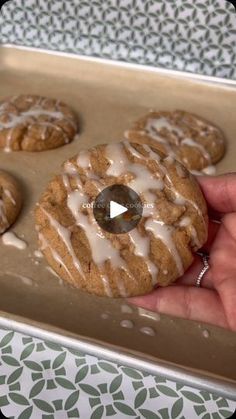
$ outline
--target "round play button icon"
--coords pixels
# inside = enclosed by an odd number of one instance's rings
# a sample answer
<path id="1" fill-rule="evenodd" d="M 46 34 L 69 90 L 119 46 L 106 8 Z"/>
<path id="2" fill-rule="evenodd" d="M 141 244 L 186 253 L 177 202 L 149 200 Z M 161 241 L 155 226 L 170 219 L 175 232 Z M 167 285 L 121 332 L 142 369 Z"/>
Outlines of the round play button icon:
<path id="1" fill-rule="evenodd" d="M 104 189 L 97 197 L 94 203 L 93 210 L 95 219 L 102 229 L 114 234 L 120 234 L 129 232 L 136 227 L 142 217 L 143 205 L 141 200 L 136 192 L 130 188 L 124 185 L 119 185 L 115 184 Z"/>

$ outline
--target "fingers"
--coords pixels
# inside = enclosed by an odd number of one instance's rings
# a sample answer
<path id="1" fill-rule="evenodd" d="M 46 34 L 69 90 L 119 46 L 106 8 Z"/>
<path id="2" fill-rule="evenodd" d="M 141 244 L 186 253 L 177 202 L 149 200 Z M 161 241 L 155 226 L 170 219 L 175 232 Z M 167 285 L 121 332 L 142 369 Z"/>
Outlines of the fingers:
<path id="1" fill-rule="evenodd" d="M 196 254 L 193 263 L 190 267 L 184 274 L 181 278 L 178 279 L 176 283 L 180 285 L 195 285 L 197 278 L 199 274 L 203 268 L 202 258 Z M 221 224 L 214 222 L 210 220 L 208 230 L 208 237 L 207 241 L 203 247 L 202 247 L 201 251 L 205 252 L 210 253 L 212 244 L 213 244 L 216 236 L 219 230 Z M 211 270 L 209 270 L 204 276 L 202 280 L 202 286 L 205 288 L 213 289 L 214 287 Z"/>
<path id="2" fill-rule="evenodd" d="M 211 208 L 215 211 L 223 213 L 232 212 L 236 211 L 236 172 L 231 174 L 227 174 L 215 177 L 205 176 L 198 176 L 197 179 L 200 185 L 207 202 Z"/>
<path id="3" fill-rule="evenodd" d="M 235 276 L 232 278 L 228 278 L 219 284 L 218 285 L 218 292 L 225 310 L 227 321 L 230 326 L 232 330 L 236 331 L 236 278 Z"/>
<path id="4" fill-rule="evenodd" d="M 211 266 L 214 274 L 214 284 L 224 307 L 227 319 L 231 329 L 236 331 L 236 256 L 236 214 L 231 214 L 225 215 L 215 243 L 212 247 L 214 256 L 214 264 Z"/>
<path id="5" fill-rule="evenodd" d="M 204 250 L 206 252 L 210 253 L 211 247 L 214 242 L 215 239 L 221 225 L 220 223 L 210 220 L 209 219 L 208 231 L 208 235 L 207 242 L 203 245 L 202 250 Z"/>
<path id="6" fill-rule="evenodd" d="M 170 286 L 172 287 L 158 288 L 150 294 L 146 296 L 130 298 L 128 302 L 142 307 L 146 309 L 160 313 L 192 320 L 208 323 L 227 328 L 229 327 L 219 296 L 215 291 L 211 290 L 185 286 Z"/>

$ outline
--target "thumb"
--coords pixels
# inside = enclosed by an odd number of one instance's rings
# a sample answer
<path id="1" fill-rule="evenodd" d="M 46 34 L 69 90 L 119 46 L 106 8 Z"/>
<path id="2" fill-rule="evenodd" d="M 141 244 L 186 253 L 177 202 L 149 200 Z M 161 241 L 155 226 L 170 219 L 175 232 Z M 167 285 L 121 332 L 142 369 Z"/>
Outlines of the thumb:
<path id="1" fill-rule="evenodd" d="M 215 291 L 207 289 L 188 286 L 176 286 L 178 285 L 162 288 L 158 288 L 148 295 L 144 296 L 130 298 L 129 303 L 142 307 L 148 310 L 186 319 L 204 322 L 227 328 L 229 327 L 220 298 Z"/>

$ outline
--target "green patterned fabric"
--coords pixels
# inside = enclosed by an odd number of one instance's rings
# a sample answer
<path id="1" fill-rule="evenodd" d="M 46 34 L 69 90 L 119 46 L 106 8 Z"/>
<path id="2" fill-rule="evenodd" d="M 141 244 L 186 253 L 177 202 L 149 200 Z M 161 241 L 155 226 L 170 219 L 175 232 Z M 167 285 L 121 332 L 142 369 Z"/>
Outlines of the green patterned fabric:
<path id="1" fill-rule="evenodd" d="M 133 418 L 158 419 L 193 419 L 197 418 L 206 419 L 214 419 L 227 418 L 231 416 L 236 407 L 236 402 L 173 382 L 135 369 L 113 363 L 73 350 L 64 348 L 54 343 L 45 342 L 10 331 L 0 330 L 0 408 L 7 417 L 22 419 L 32 418 L 37 419 L 43 418 L 54 419 L 78 418 L 87 419 L 116 418 L 121 419 Z"/>
<path id="2" fill-rule="evenodd" d="M 16 44 L 70 52 L 132 62 L 229 78 L 236 78 L 236 14 L 233 5 L 225 0 L 85 0 L 23 0 L 12 0 L 4 5 L 0 17 L 0 42 Z"/>

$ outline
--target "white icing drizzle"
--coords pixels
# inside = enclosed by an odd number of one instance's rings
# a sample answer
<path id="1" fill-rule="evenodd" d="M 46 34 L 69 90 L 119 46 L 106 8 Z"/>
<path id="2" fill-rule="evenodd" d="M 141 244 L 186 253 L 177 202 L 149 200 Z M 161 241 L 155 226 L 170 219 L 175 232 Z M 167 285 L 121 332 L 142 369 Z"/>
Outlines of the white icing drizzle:
<path id="1" fill-rule="evenodd" d="M 39 233 L 39 238 L 41 245 L 41 249 L 44 250 L 49 249 L 54 259 L 66 272 L 74 284 L 74 280 L 70 272 L 63 261 L 59 254 L 51 247 L 42 233 Z"/>
<path id="2" fill-rule="evenodd" d="M 46 269 L 48 271 L 53 275 L 57 277 L 58 278 L 60 278 L 58 274 L 54 271 L 54 269 L 49 266 L 47 266 Z"/>
<path id="3" fill-rule="evenodd" d="M 84 150 L 80 152 L 77 159 L 77 165 L 83 168 L 83 169 L 87 169 L 91 168 L 91 166 L 89 152 L 85 150 Z"/>
<path id="4" fill-rule="evenodd" d="M 135 175 L 134 179 L 129 182 L 128 184 L 133 190 L 139 194 L 143 194 L 146 199 L 145 192 L 152 189 L 157 190 L 162 190 L 164 186 L 163 181 L 152 174 L 144 165 L 130 162 L 126 154 L 122 142 L 117 144 L 113 144 L 106 146 L 106 156 L 110 162 L 110 165 L 106 173 L 113 176 L 117 177 L 127 172 L 129 172 Z M 130 143 L 124 142 L 125 146 L 134 157 L 141 159 L 145 159 Z M 153 199 L 152 202 L 153 205 Z"/>
<path id="5" fill-rule="evenodd" d="M 202 176 L 204 174 L 201 170 L 201 172 L 196 170 L 192 170 L 190 171 L 192 175 L 193 174 L 195 176 Z"/>
<path id="6" fill-rule="evenodd" d="M 205 134 L 206 123 L 200 119 L 196 118 L 196 115 L 194 119 L 197 125 L 202 128 L 201 134 Z M 194 124 L 189 120 L 186 121 L 186 119 L 187 118 L 183 117 L 182 120 L 185 124 L 189 126 L 194 127 Z M 213 132 L 217 132 L 217 128 L 211 125 L 207 124 L 207 130 Z"/>
<path id="7" fill-rule="evenodd" d="M 14 206 L 16 206 L 16 202 L 11 193 L 7 188 L 6 190 L 5 188 L 4 193 L 9 199 Z"/>
<path id="8" fill-rule="evenodd" d="M 38 258 L 42 258 L 43 257 L 43 253 L 39 250 L 35 250 L 34 252 L 34 256 Z"/>
<path id="9" fill-rule="evenodd" d="M 28 286 L 32 286 L 33 284 L 33 280 L 31 278 L 19 275 L 19 277 L 24 284 Z"/>
<path id="10" fill-rule="evenodd" d="M 185 227 L 190 225 L 191 224 L 191 220 L 190 217 L 184 216 L 186 217 L 184 217 L 180 220 L 179 225 L 181 227 Z"/>
<path id="11" fill-rule="evenodd" d="M 147 144 L 144 144 L 142 145 L 145 151 L 146 150 L 149 154 L 149 158 L 150 158 L 158 162 L 160 162 L 160 158 L 159 154 L 151 149 Z"/>
<path id="12" fill-rule="evenodd" d="M 173 164 L 174 162 L 174 157 L 170 155 L 168 155 L 164 160 L 165 162 L 169 164 Z M 177 166 L 178 168 L 180 167 L 178 166 Z"/>
<path id="13" fill-rule="evenodd" d="M 210 334 L 208 330 L 206 329 L 204 330 L 203 330 L 202 334 L 204 338 L 209 338 L 210 336 Z"/>
<path id="14" fill-rule="evenodd" d="M 34 283 L 34 282 L 31 278 L 18 274 L 8 271 L 6 271 L 6 275 L 8 275 L 12 277 L 14 277 L 21 280 L 22 282 L 23 283 L 28 286 L 32 286 Z"/>
<path id="15" fill-rule="evenodd" d="M 62 127 L 51 122 L 38 122 L 38 121 L 36 122 L 37 126 L 42 126 L 41 140 L 44 141 L 46 140 L 47 132 L 48 127 L 51 127 L 56 130 L 62 133 L 63 137 L 64 137 L 64 141 L 66 144 L 70 141 L 68 137 Z M 28 128 L 31 128 L 32 126 L 32 124 L 28 125 Z"/>
<path id="16" fill-rule="evenodd" d="M 206 167 L 203 169 L 202 170 L 203 173 L 207 175 L 212 175 L 212 176 L 216 174 L 216 167 L 212 165 L 211 165 L 207 167 Z"/>
<path id="17" fill-rule="evenodd" d="M 156 334 L 154 330 L 155 329 L 153 329 L 150 327 L 142 327 L 141 329 L 140 327 L 140 332 L 149 336 L 155 336 Z"/>
<path id="18" fill-rule="evenodd" d="M 80 211 L 80 207 L 86 200 L 84 193 L 79 191 L 74 191 L 69 193 L 67 203 L 68 207 L 71 211 L 76 221 L 76 225 L 82 227 L 86 235 L 89 242 L 94 262 L 99 265 L 104 263 L 106 260 L 110 259 L 113 266 L 118 267 L 125 267 L 126 264 L 120 256 L 118 250 L 114 248 L 110 241 L 105 236 L 102 231 L 97 224 L 97 223 L 91 211 L 90 215 L 90 219 L 84 214 Z"/>
<path id="19" fill-rule="evenodd" d="M 71 190 L 68 185 L 69 185 L 68 181 L 64 180 L 68 179 L 67 177 L 63 176 L 63 180 L 65 188 L 69 191 L 67 201 L 67 205 L 76 221 L 76 225 L 80 225 L 80 220 L 84 220 L 84 218 L 88 219 L 85 215 L 80 212 L 80 211 L 82 204 L 84 204 L 88 202 L 87 198 L 84 194 L 84 193 L 79 190 L 77 190 L 71 191 Z"/>
<path id="20" fill-rule="evenodd" d="M 128 183 L 131 188 L 136 192 L 139 194 L 143 194 L 145 197 L 145 191 L 150 190 L 163 190 L 164 186 L 164 184 L 162 180 L 157 178 L 144 166 L 140 164 L 133 164 L 130 170 L 134 175 L 135 173 L 135 179 L 134 179 Z"/>
<path id="21" fill-rule="evenodd" d="M 133 180 L 129 181 L 128 184 L 136 193 L 140 195 L 142 194 L 146 204 L 144 208 L 144 216 L 153 215 L 153 209 L 155 206 L 155 194 L 150 192 L 151 189 L 156 190 L 162 190 L 164 186 L 163 180 L 158 178 L 147 169 L 144 165 L 135 163 L 131 163 L 127 157 L 123 146 L 121 142 L 117 144 L 113 144 L 106 147 L 106 156 L 111 163 L 106 173 L 113 176 L 119 176 L 125 173 L 129 172 L 135 176 Z M 124 142 L 125 146 L 129 151 L 132 155 L 141 160 L 145 160 L 145 157 L 140 154 L 130 143 Z M 114 160 L 114 156 L 118 156 L 116 160 Z M 155 154 L 156 158 L 160 157 Z"/>
<path id="22" fill-rule="evenodd" d="M 174 203 L 176 203 L 178 205 L 183 205 L 190 204 L 188 205 L 193 206 L 199 215 L 199 216 L 203 218 L 202 212 L 201 211 L 197 204 L 195 202 L 188 198 L 183 197 L 174 187 L 172 190 L 175 195 Z"/>
<path id="23" fill-rule="evenodd" d="M 70 191 L 71 189 L 69 177 L 68 175 L 64 173 L 62 176 L 63 183 L 66 188 L 66 189 Z"/>
<path id="24" fill-rule="evenodd" d="M 121 312 L 127 314 L 132 314 L 133 312 L 132 306 L 131 308 L 130 306 L 126 304 L 122 304 L 121 307 Z"/>
<path id="25" fill-rule="evenodd" d="M 192 241 L 193 246 L 201 247 L 195 227 L 191 224 L 191 220 L 190 217 L 185 216 L 180 220 L 179 225 L 181 227 L 188 227 L 188 231 L 189 230 L 191 235 Z"/>
<path id="26" fill-rule="evenodd" d="M 71 241 L 71 233 L 67 228 L 63 226 L 53 217 L 43 208 L 41 207 L 42 210 L 48 219 L 50 224 L 55 230 L 62 240 L 66 247 L 72 259 L 74 265 L 82 277 L 84 278 L 84 274 L 83 272 L 79 261 L 75 254 Z M 57 260 L 61 265 L 61 259 L 59 255 L 52 249 L 51 250 L 52 254 L 55 260 Z M 67 273 L 70 273 L 63 262 L 63 266 L 65 270 L 66 269 Z M 70 277 L 72 278 L 71 274 Z"/>
<path id="27" fill-rule="evenodd" d="M 123 320 L 120 322 L 120 326 L 124 328 L 132 329 L 134 327 L 134 323 L 130 320 Z"/>
<path id="28" fill-rule="evenodd" d="M 185 205 L 187 204 L 194 207 L 197 212 L 203 220 L 203 216 L 201 211 L 197 204 L 190 199 L 185 197 L 179 192 L 176 190 L 167 171 L 167 169 L 162 165 L 158 162 L 160 170 L 167 180 L 169 184 L 170 188 L 170 190 L 174 193 L 175 197 L 174 201 L 173 202 L 178 205 Z M 143 145 L 144 149 L 149 152 L 149 157 L 153 158 L 153 159 L 157 160 L 155 157 L 156 153 L 153 152 L 148 145 Z"/>
<path id="29" fill-rule="evenodd" d="M 150 192 L 149 189 L 162 190 L 164 186 L 163 180 L 157 178 L 143 165 L 135 163 L 131 164 L 126 155 L 121 144 L 114 144 L 106 147 L 106 157 L 110 160 L 111 164 L 107 172 L 108 175 L 118 176 L 128 171 L 135 175 L 134 179 L 127 184 L 140 195 L 142 194 L 146 202 L 143 215 L 146 216 L 152 215 L 155 207 L 155 195 Z M 157 282 L 158 269 L 153 262 L 148 259 L 150 246 L 150 237 L 142 237 L 137 228 L 128 234 L 134 246 L 134 252 L 136 255 L 144 258 L 152 278 L 152 282 L 155 286 Z M 132 145 L 125 141 L 125 146 L 132 155 L 140 159 L 145 159 L 145 157 L 138 152 Z M 112 160 L 112 156 L 118 156 L 116 161 Z"/>
<path id="30" fill-rule="evenodd" d="M 175 196 L 174 203 L 178 205 L 185 205 L 186 201 L 184 197 L 180 194 L 179 193 L 179 192 L 174 190 L 173 193 L 174 191 Z"/>
<path id="31" fill-rule="evenodd" d="M 92 255 L 93 260 L 102 271 L 103 266 L 106 261 L 110 260 L 112 266 L 116 268 L 123 268 L 129 276 L 126 263 L 122 258 L 119 251 L 113 245 L 111 241 L 107 239 L 98 225 L 95 219 L 92 211 L 89 211 L 89 216 L 82 213 L 80 209 L 82 204 L 87 203 L 88 199 L 83 190 L 79 179 L 79 190 L 72 191 L 68 187 L 68 183 L 63 176 L 64 185 L 68 193 L 67 200 L 67 205 L 71 212 L 75 220 L 77 226 L 80 226 L 83 230 L 88 240 Z M 101 279 L 106 293 L 109 297 L 113 295 L 109 280 L 102 272 L 101 275 Z M 82 161 L 78 156 L 77 163 L 82 163 L 85 169 L 91 168 L 90 160 L 87 155 L 83 153 Z M 127 292 L 121 278 L 117 280 L 117 286 L 121 296 L 125 297 L 127 296 Z M 88 171 L 85 173 L 89 175 Z"/>
<path id="32" fill-rule="evenodd" d="M 174 124 L 169 122 L 167 118 L 163 117 L 159 117 L 161 118 L 149 118 L 147 124 L 146 129 L 149 131 L 153 131 L 153 128 L 155 131 L 159 131 L 163 128 L 165 128 L 171 131 L 172 132 L 177 132 L 180 136 L 183 135 L 183 131 L 177 126 Z"/>
<path id="33" fill-rule="evenodd" d="M 46 139 L 46 138 L 48 126 L 45 124 L 42 131 L 41 136 L 41 138 L 44 142 Z"/>
<path id="34" fill-rule="evenodd" d="M 109 176 L 114 176 L 118 177 L 119 176 L 123 173 L 125 172 L 125 168 L 130 165 L 130 161 L 128 159 L 123 147 L 121 143 L 116 143 L 118 144 L 111 144 L 106 146 L 106 157 L 110 162 L 110 166 L 105 173 Z"/>
<path id="35" fill-rule="evenodd" d="M 20 115 L 9 113 L 11 114 L 8 114 L 11 118 L 9 122 L 0 122 L 0 130 L 14 128 L 18 125 L 22 124 L 26 122 L 28 118 L 32 117 L 47 116 L 48 116 L 55 119 L 64 119 L 64 115 L 60 112 L 56 112 L 43 109 L 44 108 L 38 109 L 36 109 L 32 108 L 34 109 L 30 109 L 27 111 L 23 112 L 22 111 Z"/>
<path id="36" fill-rule="evenodd" d="M 4 148 L 4 151 L 8 153 L 9 152 L 11 152 L 11 148 L 10 145 L 12 140 L 13 132 L 13 128 L 8 132 L 6 140 L 6 144 Z M 1 131 L 1 127 L 0 129 Z"/>
<path id="37" fill-rule="evenodd" d="M 151 231 L 155 237 L 159 239 L 165 244 L 173 258 L 176 264 L 179 276 L 181 276 L 182 275 L 184 271 L 182 261 L 178 251 L 174 243 L 172 235 L 174 230 L 174 228 L 168 225 L 165 225 L 165 223 L 161 221 L 157 220 L 148 219 L 145 224 L 145 228 L 147 231 Z"/>
<path id="38" fill-rule="evenodd" d="M 180 164 L 176 164 L 176 171 L 179 177 L 182 178 L 185 176 L 184 170 L 182 166 Z"/>
<path id="39" fill-rule="evenodd" d="M 132 156 L 138 158 L 138 159 L 142 158 L 140 159 L 145 159 L 145 157 L 137 150 L 133 147 L 132 143 L 127 142 L 129 141 L 124 141 L 123 144 L 125 145 L 125 149 L 129 151 L 129 152 Z"/>
<path id="40" fill-rule="evenodd" d="M 7 104 L 7 102 L 4 102 L 0 104 L 0 114 L 1 116 L 2 112 L 5 108 Z"/>
<path id="41" fill-rule="evenodd" d="M 161 317 L 160 319 L 160 314 L 158 313 L 152 312 L 139 307 L 138 309 L 138 313 L 141 317 L 145 317 L 152 320 L 159 321 L 160 321 Z"/>
<path id="42" fill-rule="evenodd" d="M 64 169 L 65 173 L 69 175 L 74 175 L 75 177 L 78 173 L 78 171 L 75 165 L 71 162 L 66 162 L 64 165 Z"/>
<path id="43" fill-rule="evenodd" d="M 101 276 L 104 287 L 105 292 L 108 297 L 113 297 L 113 293 L 110 285 L 108 277 L 104 275 Z"/>
<path id="44" fill-rule="evenodd" d="M 149 191 L 150 189 L 162 190 L 164 187 L 164 183 L 162 179 L 156 178 L 154 176 L 147 168 L 140 164 L 135 163 L 131 164 L 123 150 L 122 144 L 114 144 L 106 147 L 106 155 L 110 161 L 111 164 L 107 172 L 111 173 L 115 176 L 119 176 L 126 172 L 131 172 L 137 177 L 128 183 L 128 185 L 139 194 L 142 194 L 148 206 L 144 207 L 143 216 L 148 217 L 154 215 L 155 201 L 155 195 Z M 150 231 L 165 244 L 172 255 L 175 261 L 179 274 L 182 275 L 184 271 L 182 261 L 172 237 L 173 227 L 165 225 L 165 223 L 159 220 L 148 220 L 145 224 L 145 229 Z M 157 163 L 164 178 L 164 175 L 169 182 L 171 191 L 175 194 L 175 198 L 174 202 L 178 205 L 192 205 L 197 211 L 200 216 L 203 217 L 198 205 L 191 200 L 183 197 L 174 187 L 166 168 L 161 164 L 159 155 L 155 152 L 147 145 L 143 145 L 143 147 L 149 154 L 149 158 L 154 159 Z M 147 243 L 141 242 L 141 238 L 137 237 L 132 240 L 132 234 L 135 236 L 137 229 L 130 233 L 129 233 L 131 241 L 135 242 L 135 252 L 143 255 L 147 247 Z M 125 146 L 131 154 L 140 160 L 144 158 L 130 143 L 127 147 L 127 142 L 124 142 Z M 196 231 L 192 225 L 191 228 L 191 234 L 194 245 L 199 247 L 199 243 Z M 114 162 L 111 157 L 118 154 L 118 160 Z M 151 266 L 151 272 L 153 272 L 153 266 Z"/>
<path id="45" fill-rule="evenodd" d="M 175 196 L 174 203 L 178 205 L 189 205 L 194 207 L 198 214 L 202 219 L 204 224 L 205 223 L 202 212 L 201 211 L 197 204 L 190 199 L 185 197 L 176 190 L 166 169 L 161 163 L 160 165 L 160 158 L 159 161 L 156 157 L 157 153 L 153 152 L 149 146 L 147 145 L 143 145 L 144 149 L 148 152 L 149 152 L 149 157 L 153 158 L 154 160 L 158 162 L 160 170 L 164 176 L 165 176 L 169 183 L 171 191 L 173 192 Z M 196 229 L 191 224 L 190 230 L 192 241 L 194 246 L 199 247 L 200 247 L 200 243 L 197 234 Z M 152 215 L 152 211 L 150 211 L 148 215 Z M 142 215 L 145 215 L 145 211 L 144 214 Z"/>
<path id="46" fill-rule="evenodd" d="M 185 144 L 191 147 L 194 147 L 199 149 L 204 157 L 208 162 L 211 162 L 211 159 L 210 154 L 209 154 L 204 146 L 190 138 L 184 138 L 181 142 L 181 144 Z"/>
<path id="47" fill-rule="evenodd" d="M 148 259 L 149 257 L 150 245 L 150 237 L 146 237 L 141 235 L 138 230 L 137 228 L 129 232 L 129 236 L 134 246 L 134 251 L 135 255 L 143 257 L 148 268 L 148 270 L 152 278 L 152 282 L 154 286 L 157 282 L 158 269 L 156 265 L 150 260 Z"/>
<path id="48" fill-rule="evenodd" d="M 197 232 L 194 226 L 192 225 L 190 226 L 190 230 L 192 241 L 192 245 L 197 248 L 200 248 L 201 246 L 201 244 L 198 237 Z"/>
<path id="49" fill-rule="evenodd" d="M 117 286 L 119 290 L 120 295 L 124 298 L 127 298 L 128 296 L 128 291 L 126 289 L 124 282 L 119 279 L 119 281 L 117 281 Z M 126 271 L 127 274 L 131 280 L 135 281 L 135 278 L 131 276 L 127 270 Z"/>
<path id="50" fill-rule="evenodd" d="M 159 118 L 148 118 L 144 131 L 138 131 L 142 134 L 147 134 L 159 143 L 164 145 L 166 151 L 169 156 L 173 157 L 178 160 L 178 156 L 173 150 L 172 146 L 166 138 L 160 134 L 161 129 L 165 128 L 171 133 L 177 133 L 178 137 L 176 135 L 175 144 L 177 146 L 184 145 L 184 144 L 190 147 L 194 147 L 199 149 L 201 153 L 207 161 L 211 164 L 211 156 L 203 145 L 192 138 L 186 138 L 185 135 L 184 130 L 177 126 L 174 122 L 168 121 L 168 119 L 164 117 L 160 116 Z M 201 121 L 195 118 L 197 125 L 203 129 L 199 134 L 201 137 L 205 135 L 204 127 L 205 129 L 205 124 Z M 213 169 L 209 169 L 209 174 L 208 172 L 208 168 L 202 169 L 203 173 L 212 175 L 214 170 L 214 166 L 209 166 Z M 215 127 L 208 125 L 208 131 L 217 131 Z M 192 126 L 191 121 L 187 121 L 187 126 Z M 129 139 L 129 131 L 124 135 Z M 184 160 L 185 164 L 189 164 L 186 158 Z M 172 136 L 172 142 L 174 139 Z M 184 117 L 183 120 L 184 123 Z"/>
<path id="51" fill-rule="evenodd" d="M 176 154 L 173 150 L 171 145 L 168 143 L 166 139 L 157 134 L 157 132 L 151 125 L 147 125 L 148 129 L 147 127 L 148 136 L 149 135 L 155 140 L 159 143 L 164 145 L 165 150 L 168 155 L 169 156 L 175 158 L 176 158 Z M 145 130 L 144 133 L 145 135 Z"/>
<path id="52" fill-rule="evenodd" d="M 156 158 L 157 154 L 157 153 L 153 152 L 149 146 L 147 145 L 143 145 L 144 149 L 149 153 L 149 157 L 153 158 L 154 160 L 158 162 L 159 166 L 160 169 L 162 173 L 167 179 L 171 187 L 172 192 L 175 194 L 175 198 L 174 203 L 178 205 L 183 205 L 188 204 L 193 206 L 201 217 L 203 217 L 198 205 L 191 200 L 184 197 L 175 189 L 166 169 L 163 165 L 160 164 L 160 159 Z M 195 246 L 199 247 L 200 244 L 197 235 L 195 228 L 191 225 L 191 234 L 193 242 Z M 151 210 L 146 208 L 144 208 L 143 214 L 144 216 L 148 216 L 153 215 L 153 210 L 151 206 Z M 149 203 L 153 202 L 150 198 L 146 201 Z M 145 197 L 146 198 L 147 197 L 147 193 L 146 192 Z M 150 183 L 151 182 L 148 182 L 148 187 Z M 131 152 L 132 150 L 133 146 L 130 150 Z"/>
<path id="53" fill-rule="evenodd" d="M 24 250 L 28 247 L 27 246 L 26 242 L 16 236 L 15 233 L 11 232 L 6 232 L 6 233 L 2 235 L 2 241 L 4 245 L 11 246 L 15 247 L 20 250 Z"/>

